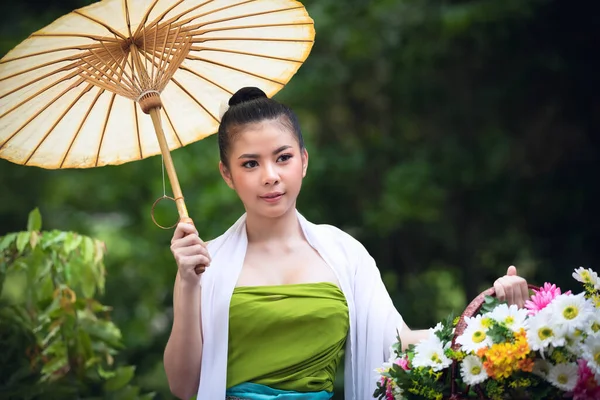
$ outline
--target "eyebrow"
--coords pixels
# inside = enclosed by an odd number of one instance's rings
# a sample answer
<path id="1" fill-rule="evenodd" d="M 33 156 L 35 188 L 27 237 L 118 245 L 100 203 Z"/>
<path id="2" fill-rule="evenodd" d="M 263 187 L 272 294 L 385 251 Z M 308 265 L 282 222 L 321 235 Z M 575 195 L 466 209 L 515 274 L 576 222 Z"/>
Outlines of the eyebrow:
<path id="1" fill-rule="evenodd" d="M 242 154 L 242 155 L 237 158 L 239 159 L 259 159 L 261 155 L 257 154 Z M 292 146 L 288 145 L 283 145 L 272 152 L 273 156 L 287 149 L 292 148 Z"/>

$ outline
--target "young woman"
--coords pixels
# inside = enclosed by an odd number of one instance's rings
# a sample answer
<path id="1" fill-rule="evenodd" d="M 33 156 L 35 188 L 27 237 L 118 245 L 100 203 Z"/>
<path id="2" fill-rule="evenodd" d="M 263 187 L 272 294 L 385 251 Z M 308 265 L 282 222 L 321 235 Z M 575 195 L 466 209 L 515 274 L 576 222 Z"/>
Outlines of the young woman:
<path id="1" fill-rule="evenodd" d="M 311 224 L 295 208 L 309 160 L 296 116 L 289 108 L 267 97 L 258 88 L 243 88 L 231 98 L 218 132 L 221 162 L 219 166 L 223 179 L 240 197 L 246 212 L 226 233 L 207 244 L 202 241 L 193 225 L 180 223 L 173 235 L 171 249 L 178 266 L 174 289 L 174 322 L 164 357 L 165 369 L 171 390 L 176 397 L 188 399 L 196 395 L 198 400 L 242 399 L 247 400 L 318 400 L 331 398 L 335 374 L 345 349 L 345 397 L 349 400 L 366 400 L 372 397 L 376 380 L 374 369 L 387 360 L 389 348 L 398 331 L 405 346 L 428 336 L 430 331 L 409 329 L 395 308 L 383 284 L 375 263 L 363 246 L 349 235 L 332 226 Z M 496 280 L 495 286 L 501 298 L 522 305 L 527 297 L 527 283 L 510 267 L 506 276 Z"/>

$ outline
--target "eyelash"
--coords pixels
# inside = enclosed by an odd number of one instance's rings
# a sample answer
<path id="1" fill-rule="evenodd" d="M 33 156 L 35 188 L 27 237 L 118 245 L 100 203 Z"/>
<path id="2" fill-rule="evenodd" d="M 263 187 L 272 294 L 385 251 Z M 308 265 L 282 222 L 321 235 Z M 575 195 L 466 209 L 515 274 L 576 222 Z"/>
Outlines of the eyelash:
<path id="1" fill-rule="evenodd" d="M 242 165 L 242 167 L 249 169 L 256 167 L 258 164 L 256 160 L 251 160 L 244 162 Z M 282 154 L 277 158 L 278 162 L 281 158 L 286 158 L 281 161 L 281 162 L 285 162 L 292 158 L 294 156 L 291 154 Z M 248 165 L 252 163 L 254 164 L 252 165 Z"/>

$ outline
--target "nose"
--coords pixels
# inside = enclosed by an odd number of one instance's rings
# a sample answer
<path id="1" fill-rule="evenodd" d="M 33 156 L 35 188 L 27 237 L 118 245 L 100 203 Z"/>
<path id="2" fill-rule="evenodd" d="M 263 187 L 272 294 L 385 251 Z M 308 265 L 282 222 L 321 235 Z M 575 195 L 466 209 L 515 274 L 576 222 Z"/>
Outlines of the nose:
<path id="1" fill-rule="evenodd" d="M 267 163 L 263 168 L 263 175 L 262 177 L 263 185 L 273 185 L 279 182 L 279 176 L 277 170 L 275 166 L 269 163 Z"/>

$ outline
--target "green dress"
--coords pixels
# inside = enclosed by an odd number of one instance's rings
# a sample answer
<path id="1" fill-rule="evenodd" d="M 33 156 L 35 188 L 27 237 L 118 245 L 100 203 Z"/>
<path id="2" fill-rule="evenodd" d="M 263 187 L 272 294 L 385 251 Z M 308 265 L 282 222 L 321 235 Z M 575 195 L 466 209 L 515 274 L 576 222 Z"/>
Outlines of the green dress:
<path id="1" fill-rule="evenodd" d="M 343 352 L 349 327 L 348 307 L 343 294 L 336 285 L 327 282 L 271 286 L 236 287 L 230 303 L 228 353 L 227 388 L 249 382 L 283 390 L 288 390 L 300 392 L 333 391 L 333 383 Z"/>

